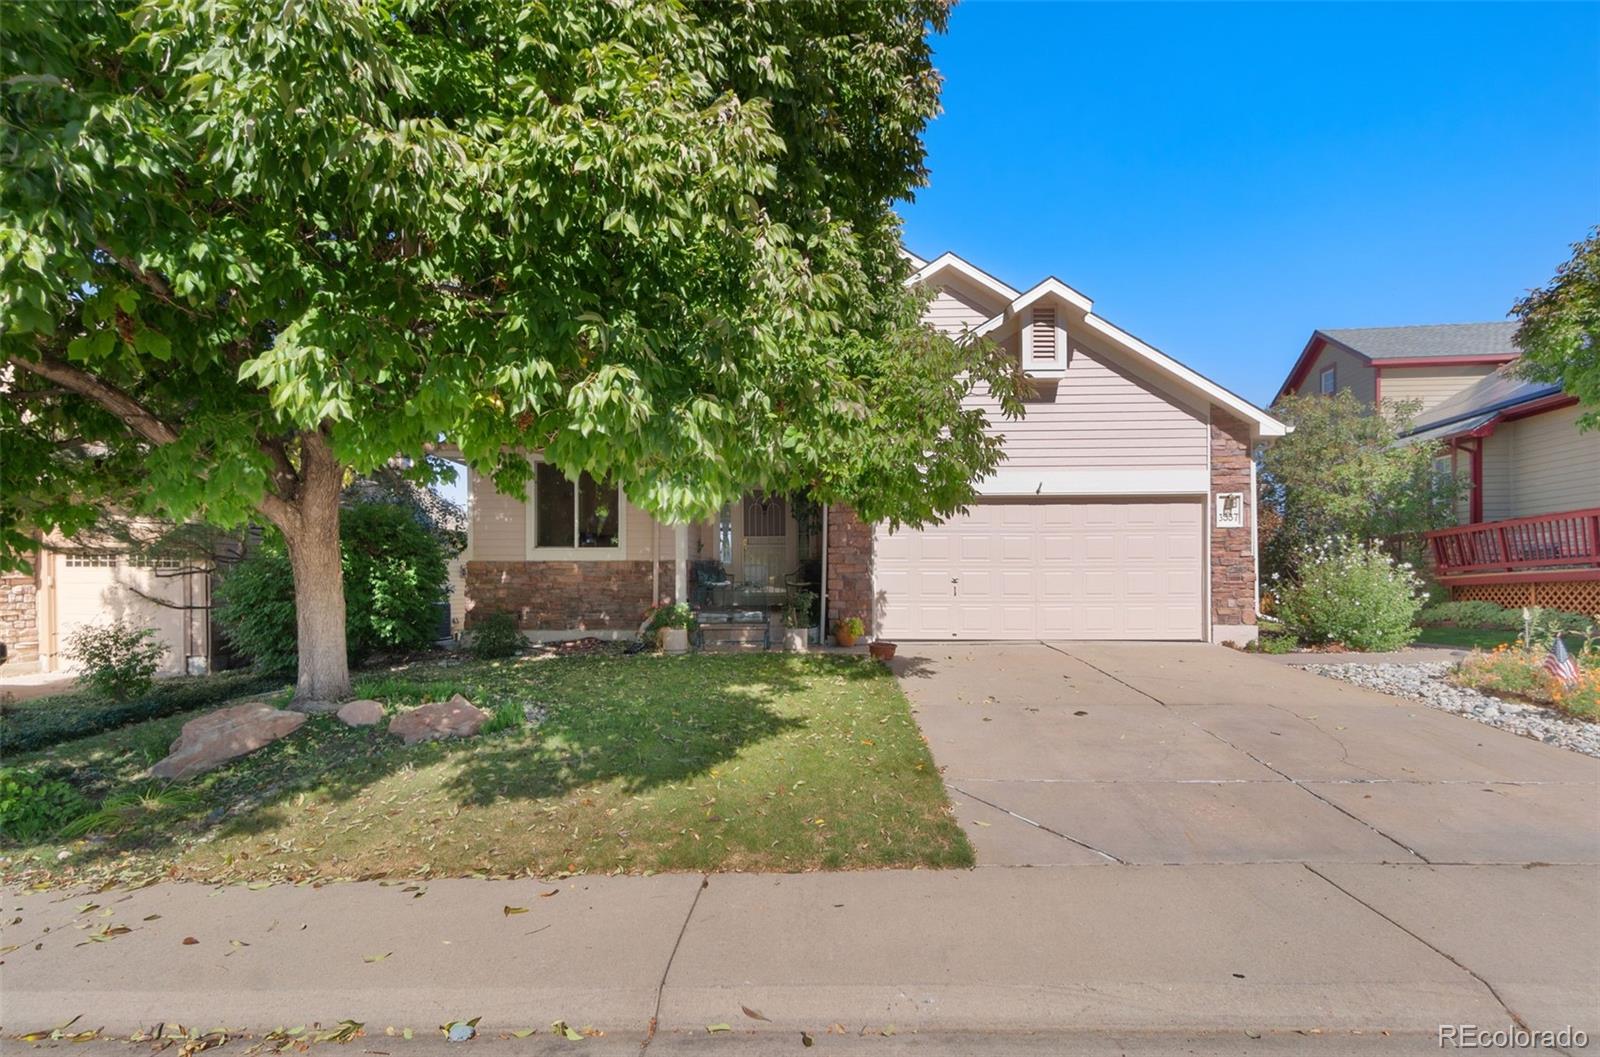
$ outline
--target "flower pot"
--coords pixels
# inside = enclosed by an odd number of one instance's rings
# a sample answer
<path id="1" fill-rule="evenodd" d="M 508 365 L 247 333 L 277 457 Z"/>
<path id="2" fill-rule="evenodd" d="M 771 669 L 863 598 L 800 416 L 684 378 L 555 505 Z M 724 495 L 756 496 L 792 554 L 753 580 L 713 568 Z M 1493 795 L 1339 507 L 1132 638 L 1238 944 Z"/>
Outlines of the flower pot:
<path id="1" fill-rule="evenodd" d="M 887 663 L 894 656 L 896 649 L 896 643 L 885 641 L 875 641 L 869 645 L 869 653 L 876 660 Z"/>
<path id="2" fill-rule="evenodd" d="M 667 654 L 683 654 L 689 652 L 689 644 L 688 629 L 682 628 L 665 627 L 658 630 L 658 647 Z"/>
<path id="3" fill-rule="evenodd" d="M 809 640 L 809 628 L 784 628 L 784 645 L 786 651 L 796 653 L 807 652 Z"/>
<path id="4" fill-rule="evenodd" d="M 838 627 L 835 632 L 836 641 L 839 646 L 848 648 L 854 646 L 858 640 L 858 636 L 852 634 L 842 627 Z"/>

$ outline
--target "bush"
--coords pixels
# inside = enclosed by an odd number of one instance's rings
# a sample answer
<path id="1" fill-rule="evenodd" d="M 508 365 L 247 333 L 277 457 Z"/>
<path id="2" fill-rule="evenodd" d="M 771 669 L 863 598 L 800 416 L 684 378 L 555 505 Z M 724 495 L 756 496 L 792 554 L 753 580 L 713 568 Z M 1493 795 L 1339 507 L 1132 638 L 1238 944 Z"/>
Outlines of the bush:
<path id="1" fill-rule="evenodd" d="M 1320 547 L 1308 548 L 1298 556 L 1299 579 L 1279 591 L 1278 615 L 1286 629 L 1306 644 L 1333 643 L 1360 651 L 1386 651 L 1401 648 L 1416 637 L 1415 619 L 1422 605 L 1421 583 L 1408 564 L 1397 563 L 1379 549 L 1346 539 L 1334 538 Z"/>
<path id="2" fill-rule="evenodd" d="M 515 616 L 507 612 L 493 612 L 474 623 L 469 643 L 469 652 L 476 658 L 481 660 L 500 659 L 512 656 L 519 652 L 524 644 Z"/>
<path id="3" fill-rule="evenodd" d="M 52 836 L 70 823 L 88 813 L 91 807 L 88 801 L 65 781 L 44 778 L 31 772 L 13 768 L 0 768 L 0 840 L 16 844 L 33 843 Z"/>
<path id="4" fill-rule="evenodd" d="M 377 651 L 424 648 L 435 639 L 438 618 L 434 606 L 445 594 L 448 574 L 446 546 L 405 507 L 389 503 L 361 503 L 342 509 L 340 527 L 348 657 L 355 664 Z M 296 615 L 292 569 L 281 536 L 273 532 L 223 580 L 218 589 L 216 614 L 230 642 L 264 671 L 288 671 L 297 661 Z"/>
<path id="5" fill-rule="evenodd" d="M 693 631 L 699 626 L 693 611 L 687 603 L 678 603 L 659 606 L 650 613 L 646 626 L 646 636 L 653 639 L 656 632 L 663 628 L 678 628 Z"/>
<path id="6" fill-rule="evenodd" d="M 169 651 L 166 645 L 155 641 L 156 629 L 135 627 L 120 619 L 110 623 L 82 626 L 69 637 L 65 652 L 67 657 L 83 670 L 80 682 L 105 698 L 118 702 L 148 692 L 162 657 Z"/>
<path id="7" fill-rule="evenodd" d="M 1448 601 L 1429 605 L 1419 613 L 1418 622 L 1420 626 L 1453 626 L 1466 628 L 1508 630 L 1521 630 L 1523 621 L 1520 611 L 1505 609 L 1493 603 L 1484 601 Z"/>
<path id="8" fill-rule="evenodd" d="M 84 692 L 47 696 L 9 705 L 0 714 L 0 757 L 28 752 L 135 723 L 199 709 L 231 699 L 273 692 L 284 687 L 284 680 L 278 676 L 242 671 L 164 680 L 152 686 L 147 693 L 123 702 L 109 702 L 96 693 Z"/>

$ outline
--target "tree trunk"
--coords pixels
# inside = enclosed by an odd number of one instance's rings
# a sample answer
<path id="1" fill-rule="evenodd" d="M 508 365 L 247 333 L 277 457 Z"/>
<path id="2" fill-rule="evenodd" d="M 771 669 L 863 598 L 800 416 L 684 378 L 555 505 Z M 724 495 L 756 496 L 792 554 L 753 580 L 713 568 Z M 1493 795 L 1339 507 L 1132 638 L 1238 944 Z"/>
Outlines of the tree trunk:
<path id="1" fill-rule="evenodd" d="M 293 573 L 297 619 L 298 678 L 290 708 L 310 712 L 331 710 L 351 694 L 347 655 L 346 616 L 340 545 L 340 494 L 343 470 L 321 434 L 305 434 L 301 450 L 300 487 L 280 524 Z"/>

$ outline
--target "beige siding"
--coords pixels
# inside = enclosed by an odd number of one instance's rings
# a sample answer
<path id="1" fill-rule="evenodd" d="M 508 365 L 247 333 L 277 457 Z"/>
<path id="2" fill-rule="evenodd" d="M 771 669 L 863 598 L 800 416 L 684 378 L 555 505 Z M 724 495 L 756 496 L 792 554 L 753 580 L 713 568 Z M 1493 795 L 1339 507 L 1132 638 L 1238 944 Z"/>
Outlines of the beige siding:
<path id="1" fill-rule="evenodd" d="M 1579 433 L 1576 425 L 1579 409 L 1575 406 L 1508 423 L 1496 431 L 1511 431 L 1511 468 L 1513 503 L 1509 517 L 1519 517 L 1600 506 L 1600 432 Z"/>
<path id="2" fill-rule="evenodd" d="M 1423 411 L 1431 408 L 1480 380 L 1496 369 L 1494 365 L 1474 365 L 1472 366 L 1416 368 L 1388 368 L 1381 371 L 1381 399 L 1388 405 L 1402 401 L 1418 401 Z"/>
<path id="3" fill-rule="evenodd" d="M 1306 395 L 1314 395 L 1320 392 L 1320 377 L 1322 370 L 1329 366 L 1336 367 L 1336 385 L 1338 391 L 1349 390 L 1360 400 L 1369 404 L 1375 401 L 1375 373 L 1372 368 L 1360 359 L 1335 346 L 1327 345 L 1315 360 L 1297 392 Z"/>
<path id="4" fill-rule="evenodd" d="M 1483 440 L 1484 454 L 1482 516 L 1486 521 L 1513 517 L 1516 503 L 1512 470 L 1515 431 L 1518 423 L 1509 423 Z M 1470 470 L 1470 457 L 1465 451 L 1458 456 L 1458 465 L 1464 473 Z"/>
<path id="5" fill-rule="evenodd" d="M 925 311 L 924 321 L 937 329 L 954 336 L 976 327 L 998 313 L 1004 306 L 1004 302 L 990 294 L 953 279 L 940 281 L 936 295 Z"/>
<path id="6" fill-rule="evenodd" d="M 1025 418 L 1011 422 L 1002 418 L 997 403 L 984 392 L 976 393 L 968 402 L 986 412 L 993 431 L 1005 437 L 1007 459 L 1002 468 L 1164 468 L 1206 467 L 1208 455 L 1208 435 L 1205 411 L 1188 408 L 1121 366 L 1102 350 L 1089 347 L 1068 327 L 1071 354 L 1065 377 L 1055 384 L 1041 384 L 1037 399 L 1027 403 Z"/>
<path id="7" fill-rule="evenodd" d="M 471 509 L 469 554 L 474 561 L 513 561 L 526 559 L 528 506 L 516 497 L 504 495 L 496 491 L 491 480 L 474 472 L 469 475 L 469 500 Z M 624 553 L 628 560 L 651 560 L 657 557 L 657 534 L 652 519 L 646 512 L 630 503 L 625 503 Z M 659 533 L 660 557 L 670 559 L 673 554 L 673 533 L 671 527 L 663 525 Z"/>

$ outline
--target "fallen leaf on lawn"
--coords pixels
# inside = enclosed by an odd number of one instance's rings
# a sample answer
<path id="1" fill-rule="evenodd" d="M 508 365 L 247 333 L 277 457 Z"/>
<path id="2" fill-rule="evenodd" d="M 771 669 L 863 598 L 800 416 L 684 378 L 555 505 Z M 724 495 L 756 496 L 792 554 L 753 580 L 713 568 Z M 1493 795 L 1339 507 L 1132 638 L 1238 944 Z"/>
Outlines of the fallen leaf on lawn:
<path id="1" fill-rule="evenodd" d="M 706 1029 L 708 1033 L 732 1032 L 731 1024 L 723 1023 L 707 1025 Z"/>
<path id="2" fill-rule="evenodd" d="M 767 1017 L 760 1012 L 749 1007 L 741 1005 L 741 1009 L 745 1016 L 755 1020 L 770 1022 L 770 1018 Z"/>
<path id="3" fill-rule="evenodd" d="M 369 963 L 373 963 L 382 962 L 392 955 L 393 952 L 386 952 L 386 953 L 364 956 L 364 962 Z"/>
<path id="4" fill-rule="evenodd" d="M 801 1031 L 801 1036 L 802 1046 L 810 1048 L 814 1043 L 813 1037 L 808 1033 Z"/>
<path id="5" fill-rule="evenodd" d="M 503 915 L 510 916 L 514 914 L 522 914 L 528 912 L 528 908 L 507 905 L 503 907 Z"/>
<path id="6" fill-rule="evenodd" d="M 346 1019 L 341 1021 L 338 1027 L 332 1031 L 320 1037 L 320 1041 L 329 1042 L 347 1043 L 362 1034 L 363 1022 Z"/>
<path id="7" fill-rule="evenodd" d="M 182 945 L 195 945 L 199 943 L 198 939 L 192 936 L 186 937 L 181 941 Z"/>

